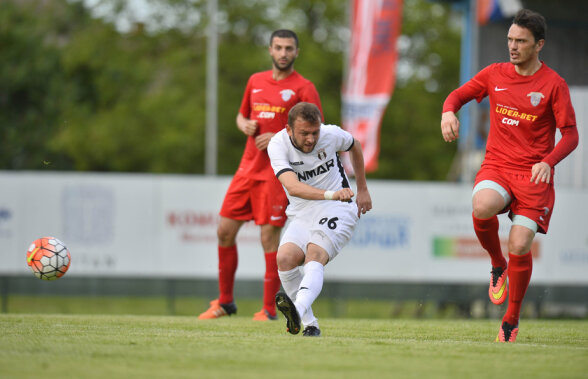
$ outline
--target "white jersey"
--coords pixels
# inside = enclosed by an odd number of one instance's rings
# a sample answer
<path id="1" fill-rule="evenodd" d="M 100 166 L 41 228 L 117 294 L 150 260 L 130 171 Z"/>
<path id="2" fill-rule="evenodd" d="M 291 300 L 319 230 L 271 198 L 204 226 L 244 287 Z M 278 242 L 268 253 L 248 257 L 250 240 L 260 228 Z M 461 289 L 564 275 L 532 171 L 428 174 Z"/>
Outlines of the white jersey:
<path id="1" fill-rule="evenodd" d="M 319 139 L 312 152 L 304 153 L 292 144 L 286 129 L 280 131 L 272 137 L 267 149 L 274 172 L 277 177 L 284 172 L 289 171 L 296 173 L 300 181 L 313 187 L 325 190 L 335 191 L 350 187 L 348 178 L 344 170 L 343 165 L 338 154 L 339 151 L 348 151 L 353 147 L 354 137 L 348 132 L 335 125 L 321 125 Z M 303 199 L 289 195 L 286 190 L 289 202 L 286 213 L 289 216 L 294 216 L 301 210 L 312 205 L 313 201 Z"/>

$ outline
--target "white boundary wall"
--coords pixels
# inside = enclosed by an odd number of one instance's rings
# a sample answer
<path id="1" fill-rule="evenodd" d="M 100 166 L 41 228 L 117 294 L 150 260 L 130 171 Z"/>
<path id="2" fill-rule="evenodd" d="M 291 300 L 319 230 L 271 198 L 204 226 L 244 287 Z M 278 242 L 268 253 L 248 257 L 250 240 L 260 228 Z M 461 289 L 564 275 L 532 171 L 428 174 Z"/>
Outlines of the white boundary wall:
<path id="1" fill-rule="evenodd" d="M 216 278 L 217 269 L 216 227 L 220 206 L 231 177 L 125 174 L 114 174 L 0 171 L 0 274 L 31 274 L 25 262 L 26 251 L 31 241 L 41 236 L 54 235 L 66 243 L 72 255 L 72 264 L 67 276 L 114 276 L 137 277 Z M 489 279 L 490 264 L 487 255 L 475 240 L 471 219 L 471 186 L 458 184 L 381 181 L 369 181 L 369 185 L 374 203 L 373 211 L 362 217 L 353 240 L 333 262 L 327 266 L 326 279 L 357 281 L 484 283 Z M 588 281 L 588 226 L 584 218 L 588 213 L 588 191 L 558 188 L 555 208 L 548 236 L 540 235 L 536 238 L 533 283 L 587 285 Z M 240 232 L 238 279 L 262 279 L 265 265 L 258 236 L 260 228 L 248 222 Z M 506 239 L 511 221 L 501 215 L 501 236 Z"/>

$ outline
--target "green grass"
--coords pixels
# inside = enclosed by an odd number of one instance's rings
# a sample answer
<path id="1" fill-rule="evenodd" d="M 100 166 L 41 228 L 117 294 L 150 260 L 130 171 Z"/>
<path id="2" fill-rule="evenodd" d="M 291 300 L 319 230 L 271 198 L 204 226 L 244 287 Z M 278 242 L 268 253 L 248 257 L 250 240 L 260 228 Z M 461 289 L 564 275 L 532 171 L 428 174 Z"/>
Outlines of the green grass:
<path id="1" fill-rule="evenodd" d="M 249 316 L 227 317 L 216 320 L 199 320 L 194 316 L 174 316 L 27 314 L 9 313 L 0 315 L 0 378 L 68 377 L 75 378 L 377 378 L 495 378 L 499 377 L 552 378 L 586 378 L 588 374 L 588 321 L 523 320 L 516 344 L 493 343 L 498 326 L 497 320 L 399 319 L 376 319 L 320 318 L 322 337 L 310 338 L 285 333 L 285 321 L 264 323 L 251 321 Z"/>
<path id="2" fill-rule="evenodd" d="M 5 308 L 1 311 L 9 313 L 49 313 L 72 314 L 123 314 L 146 315 L 169 315 L 186 316 L 197 315 L 208 308 L 209 299 L 190 297 L 178 297 L 172 300 L 162 297 L 153 297 L 73 296 L 53 296 L 41 295 L 37 296 L 11 295 L 5 299 Z M 427 318 L 444 318 L 453 319 L 460 316 L 459 311 L 454 304 L 439 309 L 433 302 L 421 303 L 416 301 L 404 302 L 396 302 L 384 300 L 360 300 L 355 299 L 339 300 L 320 298 L 313 305 L 314 311 L 322 317 L 347 318 L 410 318 L 414 317 Z M 262 299 L 237 298 L 238 312 L 240 316 L 252 315 L 262 308 Z"/>

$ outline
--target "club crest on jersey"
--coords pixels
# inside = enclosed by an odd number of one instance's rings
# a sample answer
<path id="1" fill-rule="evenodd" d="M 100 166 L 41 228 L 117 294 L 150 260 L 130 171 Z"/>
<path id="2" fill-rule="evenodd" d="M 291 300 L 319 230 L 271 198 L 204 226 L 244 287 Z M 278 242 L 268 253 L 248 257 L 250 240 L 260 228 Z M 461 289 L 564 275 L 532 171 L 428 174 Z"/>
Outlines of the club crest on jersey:
<path id="1" fill-rule="evenodd" d="M 533 106 L 535 106 L 539 105 L 540 101 L 545 97 L 541 92 L 529 92 L 531 93 L 527 94 L 527 97 L 530 97 L 530 101 Z"/>
<path id="2" fill-rule="evenodd" d="M 326 159 L 327 155 L 324 148 L 322 148 L 318 150 L 318 155 L 317 153 L 318 158 L 322 160 Z"/>
<path id="3" fill-rule="evenodd" d="M 281 96 L 284 101 L 287 101 L 291 99 L 291 98 L 295 93 L 294 91 L 290 89 L 288 89 L 280 91 Z"/>

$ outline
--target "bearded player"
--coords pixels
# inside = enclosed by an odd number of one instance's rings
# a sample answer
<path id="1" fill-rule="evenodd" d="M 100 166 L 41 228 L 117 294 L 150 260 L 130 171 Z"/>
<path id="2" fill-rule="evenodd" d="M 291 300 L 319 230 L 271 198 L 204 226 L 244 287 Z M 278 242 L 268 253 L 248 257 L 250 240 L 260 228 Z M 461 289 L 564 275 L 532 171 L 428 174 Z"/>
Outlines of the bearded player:
<path id="1" fill-rule="evenodd" d="M 335 125 L 322 125 L 320 110 L 314 104 L 299 103 L 290 110 L 287 127 L 273 138 L 268 147 L 268 152 L 274 172 L 286 190 L 290 201 L 287 211 L 290 221 L 281 239 L 278 251 L 278 263 L 279 273 L 285 292 L 279 292 L 276 296 L 277 308 L 286 316 L 288 333 L 297 334 L 304 325 L 303 336 L 317 337 L 322 334 L 311 306 L 322 290 L 325 266 L 335 258 L 350 240 L 361 215 L 372 209 L 372 201 L 367 186 L 362 148 L 351 134 Z M 351 200 L 356 195 L 351 188 L 339 156 L 341 151 L 347 151 L 355 174 L 357 190 L 356 202 Z"/>
<path id="2" fill-rule="evenodd" d="M 530 248 L 536 233 L 547 233 L 555 199 L 553 178 L 555 165 L 572 152 L 578 144 L 578 135 L 574 113 L 567 84 L 559 75 L 539 59 L 539 53 L 544 46 L 546 25 L 544 17 L 532 11 L 524 9 L 517 13 L 507 34 L 510 63 L 497 63 L 486 67 L 465 84 L 451 93 L 444 102 L 441 124 L 442 136 L 447 143 L 459 138 L 459 122 L 455 114 L 464 104 L 475 98 L 479 102 L 488 95 L 490 102 L 491 124 L 487 142 L 485 158 L 475 180 L 472 197 L 474 230 L 482 246 L 490 255 L 492 267 L 489 290 L 490 300 L 497 305 L 503 303 L 508 296 L 508 305 L 496 341 L 505 342 L 515 342 L 519 329 L 519 320 L 522 301 L 530 281 L 532 270 L 532 255 Z M 497 214 L 508 212 L 512 222 L 508 242 L 508 261 L 504 258 L 499 239 Z M 561 132 L 562 139 L 555 145 L 556 128 Z"/>
<path id="3" fill-rule="evenodd" d="M 272 136 L 285 127 L 289 110 L 300 101 L 315 103 L 320 108 L 319 95 L 314 85 L 295 71 L 293 65 L 299 53 L 297 34 L 289 30 L 278 30 L 273 32 L 270 38 L 269 53 L 273 64 L 271 70 L 253 74 L 248 81 L 236 121 L 237 126 L 247 137 L 245 149 L 239 166 L 226 193 L 220 212 L 220 222 L 217 230 L 218 240 L 219 274 L 219 298 L 212 301 L 208 310 L 199 315 L 199 319 L 213 319 L 236 313 L 237 309 L 233 296 L 234 282 L 238 261 L 236 238 L 241 227 L 246 221 L 253 220 L 260 228 L 261 243 L 264 252 L 266 267 L 264 281 L 263 309 L 253 315 L 254 320 L 264 321 L 276 319 L 275 296 L 281 285 L 277 269 L 276 256 L 279 243 L 281 229 L 286 221 L 287 198 L 281 185 L 273 173 L 266 149 Z"/>

